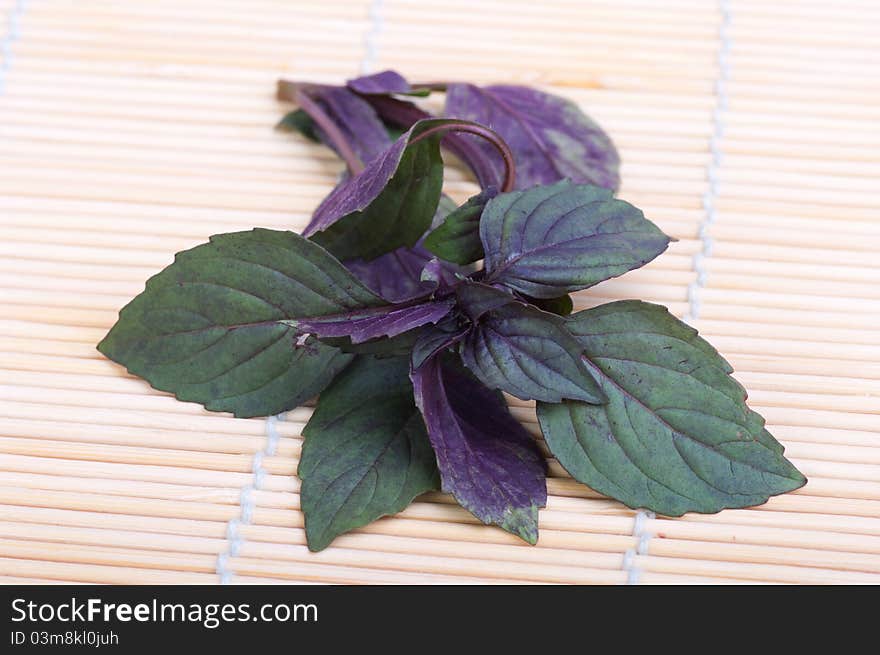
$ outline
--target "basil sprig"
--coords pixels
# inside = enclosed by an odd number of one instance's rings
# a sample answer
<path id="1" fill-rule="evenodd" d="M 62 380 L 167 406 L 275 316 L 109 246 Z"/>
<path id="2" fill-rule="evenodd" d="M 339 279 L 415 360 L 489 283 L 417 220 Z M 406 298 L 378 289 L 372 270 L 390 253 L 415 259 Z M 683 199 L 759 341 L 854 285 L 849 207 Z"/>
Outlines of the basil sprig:
<path id="1" fill-rule="evenodd" d="M 643 266 L 664 252 L 671 240 L 636 207 L 616 197 L 619 157 L 609 137 L 572 102 L 532 88 L 451 83 L 412 84 L 391 70 L 337 87 L 283 81 L 278 94 L 300 104 L 280 125 L 332 147 L 347 163 L 348 172 L 316 211 L 304 234 L 263 229 L 213 236 L 209 242 L 178 254 L 173 264 L 149 280 L 98 347 L 102 353 L 176 398 L 243 417 L 275 415 L 318 395 L 317 407 L 306 428 L 298 472 L 309 548 L 320 551 L 339 535 L 402 509 L 421 493 L 440 487 L 484 523 L 497 525 L 533 544 L 538 538 L 538 510 L 546 504 L 546 462 L 533 437 L 510 413 L 502 392 L 534 402 L 546 445 L 572 477 L 628 505 L 672 516 L 755 505 L 807 482 L 764 426 L 764 419 L 746 406 L 746 392 L 730 375 L 733 369 L 696 331 L 657 305 L 629 299 L 573 313 L 570 294 Z M 443 147 L 468 164 L 484 190 L 457 208 L 442 194 Z M 412 100 L 441 89 L 447 93 L 446 117 L 431 117 Z"/>

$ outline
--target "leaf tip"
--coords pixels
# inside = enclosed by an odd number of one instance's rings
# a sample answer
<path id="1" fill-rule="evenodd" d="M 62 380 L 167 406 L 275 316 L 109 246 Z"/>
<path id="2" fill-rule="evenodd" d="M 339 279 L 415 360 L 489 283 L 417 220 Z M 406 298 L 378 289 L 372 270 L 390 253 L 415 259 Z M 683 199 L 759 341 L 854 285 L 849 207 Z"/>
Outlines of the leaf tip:
<path id="1" fill-rule="evenodd" d="M 310 552 L 315 553 L 320 552 L 328 547 L 332 540 L 333 539 L 318 539 L 307 531 L 307 535 L 306 539 L 307 543 L 307 547 Z"/>
<path id="2" fill-rule="evenodd" d="M 509 508 L 505 519 L 498 524 L 501 528 L 520 538 L 531 545 L 536 545 L 539 537 L 538 522 L 538 505 L 533 504 L 528 507 Z"/>
<path id="3" fill-rule="evenodd" d="M 793 491 L 801 488 L 807 485 L 809 481 L 808 479 L 802 472 L 792 465 L 793 470 L 795 475 L 791 478 L 793 483 L 793 485 L 789 491 Z"/>

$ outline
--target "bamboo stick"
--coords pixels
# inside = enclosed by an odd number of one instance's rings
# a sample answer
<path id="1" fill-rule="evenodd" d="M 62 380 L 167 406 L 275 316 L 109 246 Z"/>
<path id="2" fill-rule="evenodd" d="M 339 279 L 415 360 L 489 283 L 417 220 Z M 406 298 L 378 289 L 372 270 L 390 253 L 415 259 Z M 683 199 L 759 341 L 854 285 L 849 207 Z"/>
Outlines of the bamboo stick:
<path id="1" fill-rule="evenodd" d="M 767 512 L 747 510 L 726 510 L 723 517 L 693 514 L 687 517 L 688 521 L 700 523 L 715 523 L 722 519 L 725 524 L 783 528 L 819 532 L 836 533 L 840 532 L 873 535 L 880 535 L 880 513 L 859 517 L 831 512 Z"/>
<path id="2" fill-rule="evenodd" d="M 7 585 L 43 585 L 54 584 L 79 584 L 72 581 L 61 581 L 44 578 L 30 577 L 25 577 L 2 575 L 4 576 L 0 576 L 0 584 Z"/>
<path id="3" fill-rule="evenodd" d="M 252 472 L 218 471 L 167 466 L 126 464 L 121 462 L 107 462 L 43 458 L 23 455 L 1 454 L 0 459 L 0 471 L 8 472 L 29 473 L 69 478 L 104 479 L 137 482 L 172 484 L 180 483 L 202 487 L 214 487 L 240 489 L 254 482 Z M 273 491 L 297 491 L 299 487 L 298 478 L 291 476 L 265 475 L 262 480 L 261 489 Z"/>
<path id="4" fill-rule="evenodd" d="M 92 408 L 87 411 L 78 409 L 72 404 L 65 412 L 63 420 L 67 422 L 90 423 L 96 420 L 107 425 L 152 428 L 163 430 L 176 430 L 213 435 L 224 434 L 264 438 L 266 434 L 266 425 L 262 419 L 243 420 L 234 418 L 228 414 L 202 410 L 187 417 L 163 417 L 163 412 L 148 411 L 141 414 L 133 412 L 117 410 L 111 407 L 106 409 Z M 31 403 L 15 393 L 11 387 L 7 390 L 20 402 L 10 402 L 0 401 L 0 410 L 6 418 L 46 418 L 36 403 Z M 301 407 L 285 413 L 286 420 L 276 423 L 276 430 L 282 438 L 298 437 L 305 421 L 311 416 L 311 408 Z M 163 400 L 170 404 L 171 398 L 164 395 Z M 248 446 L 254 443 L 254 439 L 249 439 L 245 442 Z"/>
<path id="5" fill-rule="evenodd" d="M 726 578 L 719 578 L 707 576 L 677 575 L 672 575 L 647 571 L 641 571 L 638 576 L 637 583 L 643 585 L 670 585 L 675 584 L 682 585 L 686 584 L 699 585 L 774 585 L 783 583 L 763 581 L 741 580 Z"/>
<path id="6" fill-rule="evenodd" d="M 126 177 L 137 181 L 145 177 L 172 174 L 181 181 L 190 179 L 193 186 L 210 175 L 233 174 L 238 180 L 283 183 L 293 178 L 304 183 L 317 182 L 333 174 L 339 164 L 334 159 L 322 162 L 307 154 L 297 157 L 263 157 L 249 153 L 237 153 L 227 157 L 223 164 L 219 165 L 216 158 L 199 151 L 185 152 L 109 145 L 87 146 L 76 143 L 50 143 L 37 147 L 21 138 L 10 138 L 7 153 L 3 158 L 23 172 L 29 169 L 49 170 L 53 167 L 104 174 L 117 174 L 122 166 Z M 871 193 L 870 164 L 856 161 L 840 163 L 826 171 L 781 174 L 777 171 L 768 171 L 769 166 L 737 167 L 729 164 L 718 177 L 736 184 L 748 184 L 750 188 L 766 188 L 765 193 L 777 193 L 774 187 L 783 187 L 783 193 L 794 184 L 803 184 L 824 192 Z M 623 173 L 628 189 L 698 194 L 704 183 L 704 166 L 676 166 L 653 163 L 659 153 L 649 150 L 632 150 L 622 147 L 624 160 Z M 468 179 L 464 171 L 450 170 L 447 179 L 454 181 Z M 260 126 L 260 133 L 267 132 L 273 117 Z M 837 232 L 824 233 L 828 238 L 842 238 Z M 738 235 L 734 230 L 723 232 L 733 239 Z M 844 177 L 839 174 L 851 171 L 861 174 Z M 613 133 L 621 136 L 627 134 L 618 127 Z M 858 241 L 846 241 L 855 248 L 859 248 Z M 767 230 L 768 237 L 774 238 L 775 231 Z M 790 238 L 802 235 L 788 233 Z M 717 229 L 724 231 L 724 225 L 719 225 Z M 218 133 L 216 140 L 225 138 Z"/>
<path id="7" fill-rule="evenodd" d="M 42 475 L 32 472 L 18 473 L 3 471 L 3 483 L 23 489 L 35 489 L 57 491 L 65 490 L 163 500 L 177 500 L 212 503 L 239 506 L 242 498 L 241 487 L 247 486 L 252 480 L 243 483 L 238 486 L 216 487 L 196 486 L 180 481 L 174 484 L 135 481 L 80 478 L 62 478 L 55 475 Z M 267 507 L 276 508 L 295 508 L 298 504 L 298 498 L 290 493 L 267 491 L 262 489 L 251 492 L 251 497 L 253 501 Z"/>
<path id="8" fill-rule="evenodd" d="M 216 557 L 189 553 L 160 553 L 143 550 L 113 548 L 67 544 L 60 551 L 55 544 L 29 540 L 24 542 L 0 539 L 0 563 L 4 558 L 37 557 L 44 561 L 73 562 L 90 565 L 169 570 L 183 573 L 187 572 L 209 574 L 216 568 Z M 447 575 L 421 572 L 421 570 L 403 569 L 402 574 L 387 570 L 375 573 L 363 569 L 363 564 L 352 562 L 350 557 L 339 562 L 341 566 L 317 564 L 312 562 L 293 563 L 286 565 L 247 561 L 240 558 L 231 558 L 231 569 L 261 576 L 270 571 L 285 577 L 301 577 L 307 580 L 325 581 L 338 577 L 340 581 L 353 582 L 404 581 L 415 582 L 420 576 L 425 583 L 438 582 L 461 583 L 466 580 L 472 583 L 511 582 L 510 578 L 500 576 L 487 578 L 478 577 L 456 578 L 455 574 Z M 462 570 L 450 565 L 450 570 Z M 337 553 L 336 560 L 343 560 Z"/>
<path id="9" fill-rule="evenodd" d="M 213 584 L 217 582 L 217 576 L 213 574 L 160 570 L 140 569 L 132 567 L 123 568 L 119 567 L 87 564 L 76 562 L 61 562 L 18 558 L 0 557 L 0 575 L 13 575 L 31 577 L 39 577 L 46 580 L 77 583 L 110 584 Z"/>
<path id="10" fill-rule="evenodd" d="M 672 558 L 668 557 L 656 557 L 636 555 L 634 559 L 635 565 L 646 570 L 670 573 L 684 573 L 710 575 L 720 577 L 730 577 L 792 583 L 835 584 L 877 584 L 880 580 L 880 575 L 861 572 L 851 572 L 778 565 L 768 565 L 749 563 L 734 563 Z"/>
<path id="11" fill-rule="evenodd" d="M 253 458 L 252 454 L 234 454 L 178 450 L 166 448 L 128 446 L 70 442 L 39 439 L 0 437 L 0 453 L 15 454 L 89 461 L 118 462 L 133 464 L 168 466 L 177 466 L 222 471 L 247 472 L 252 470 Z M 287 474 L 290 467 L 271 462 L 273 472 Z"/>

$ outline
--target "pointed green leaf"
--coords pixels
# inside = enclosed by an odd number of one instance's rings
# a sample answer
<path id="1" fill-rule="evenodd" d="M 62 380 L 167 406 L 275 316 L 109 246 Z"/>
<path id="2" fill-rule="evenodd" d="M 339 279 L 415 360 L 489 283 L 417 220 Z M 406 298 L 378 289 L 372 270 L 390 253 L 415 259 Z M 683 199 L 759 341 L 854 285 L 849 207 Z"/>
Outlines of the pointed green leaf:
<path id="1" fill-rule="evenodd" d="M 558 183 L 499 195 L 487 203 L 480 220 L 480 235 L 486 255 L 487 283 L 499 283 L 534 298 L 555 298 L 570 292 L 586 288 L 644 265 L 662 253 L 668 247 L 669 239 L 634 206 L 614 198 L 608 189 L 563 181 Z"/>
<path id="2" fill-rule="evenodd" d="M 455 121 L 436 119 L 419 121 L 387 149 L 368 164 L 363 171 L 340 184 L 318 207 L 304 234 L 342 260 L 357 259 L 371 260 L 400 247 L 414 245 L 429 227 L 440 198 L 443 175 L 443 165 L 439 145 L 442 133 L 433 131 Z"/>
<path id="3" fill-rule="evenodd" d="M 302 482 L 301 499 L 309 548 L 314 551 L 322 550 L 338 535 L 369 523 L 382 516 L 401 511 L 419 494 L 439 487 L 437 465 L 420 412 L 414 404 L 408 358 L 377 359 L 360 357 L 321 394 L 316 410 L 303 432 L 305 439 L 298 470 Z"/>
<path id="4" fill-rule="evenodd" d="M 447 215 L 443 223 L 429 233 L 424 240 L 424 247 L 442 259 L 462 265 L 469 264 L 483 258 L 484 254 L 479 234 L 480 217 L 487 202 L 498 193 L 494 186 L 470 198 L 462 205 Z"/>
<path id="5" fill-rule="evenodd" d="M 512 302 L 486 312 L 460 344 L 460 353 L 463 362 L 483 384 L 492 389 L 500 389 L 522 399 L 533 399 L 557 404 L 564 399 L 576 399 L 591 403 L 604 403 L 604 395 L 581 358 L 582 346 L 566 331 L 560 318 L 520 303 Z"/>
<path id="6" fill-rule="evenodd" d="M 554 455 L 575 479 L 634 508 L 645 508 L 674 517 L 690 511 L 706 513 L 761 504 L 769 497 L 801 487 L 807 480 L 782 455 L 783 448 L 764 428 L 764 420 L 745 405 L 746 392 L 730 375 L 732 368 L 697 332 L 671 315 L 665 307 L 638 301 L 619 301 L 577 313 L 566 324 L 584 348 L 584 358 L 609 400 L 602 406 L 573 402 L 537 405 L 539 421 L 547 443 Z"/>
<path id="7" fill-rule="evenodd" d="M 277 130 L 285 132 L 298 132 L 310 140 L 316 143 L 322 143 L 322 138 L 318 133 L 313 119 L 302 109 L 296 109 L 286 114 L 279 122 L 276 126 Z"/>
<path id="8" fill-rule="evenodd" d="M 325 315 L 385 304 L 321 247 L 293 233 L 260 229 L 212 237 L 210 242 L 177 254 L 174 263 L 149 280 L 144 291 L 121 310 L 119 320 L 98 347 L 105 356 L 127 367 L 130 372 L 144 378 L 158 389 L 174 393 L 179 399 L 201 403 L 209 410 L 233 412 L 237 416 L 271 415 L 294 407 L 320 392 L 352 357 L 312 339 L 301 339 L 286 320 Z"/>

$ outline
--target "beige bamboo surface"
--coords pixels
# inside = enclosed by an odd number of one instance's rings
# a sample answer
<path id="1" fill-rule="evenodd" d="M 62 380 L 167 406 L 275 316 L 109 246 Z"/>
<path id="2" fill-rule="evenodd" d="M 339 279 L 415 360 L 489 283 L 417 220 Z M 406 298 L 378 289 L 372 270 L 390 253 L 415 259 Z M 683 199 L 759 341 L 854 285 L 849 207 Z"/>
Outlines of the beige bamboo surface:
<path id="1" fill-rule="evenodd" d="M 0 583 L 64 582 L 127 583 L 857 583 L 880 583 L 880 223 L 877 219 L 880 176 L 880 7 L 869 0 L 665 0 L 384 0 L 214 0 L 0 0 L 0 334 Z M 292 411 L 282 420 L 238 420 L 175 401 L 102 358 L 94 348 L 121 308 L 176 253 L 216 233 L 258 226 L 300 229 L 341 168 L 327 150 L 270 129 L 286 108 L 272 97 L 278 76 L 334 82 L 390 66 L 415 79 L 465 79 L 532 83 L 574 99 L 611 132 L 624 157 L 622 197 L 638 205 L 678 242 L 651 266 L 578 295 L 578 307 L 630 296 L 663 303 L 700 329 L 732 362 L 756 409 L 811 481 L 805 488 L 756 508 L 670 519 L 632 511 L 571 481 L 554 461 L 538 547 L 530 547 L 498 529 L 483 526 L 439 493 L 421 499 L 402 513 L 340 538 L 321 554 L 306 551 L 295 470 L 308 408 Z M 461 200 L 475 187 L 453 170 L 446 189 Z M 513 411 L 537 434 L 533 410 L 521 403 Z"/>

